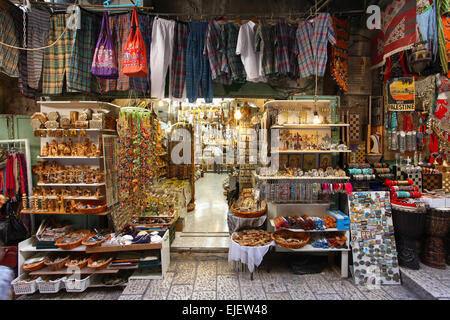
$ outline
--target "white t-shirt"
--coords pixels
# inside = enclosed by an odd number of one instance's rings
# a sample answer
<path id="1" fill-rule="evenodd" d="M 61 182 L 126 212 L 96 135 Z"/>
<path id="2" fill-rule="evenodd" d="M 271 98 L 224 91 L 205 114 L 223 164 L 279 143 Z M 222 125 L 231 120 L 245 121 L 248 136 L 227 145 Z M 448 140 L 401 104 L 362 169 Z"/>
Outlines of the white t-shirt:
<path id="1" fill-rule="evenodd" d="M 236 54 L 240 55 L 243 64 L 247 75 L 247 81 L 254 82 L 265 82 L 266 80 L 262 74 L 261 61 L 261 56 L 262 52 L 256 52 L 255 49 L 255 30 L 254 32 L 255 22 L 249 21 L 241 26 L 239 32 L 237 41 Z"/>

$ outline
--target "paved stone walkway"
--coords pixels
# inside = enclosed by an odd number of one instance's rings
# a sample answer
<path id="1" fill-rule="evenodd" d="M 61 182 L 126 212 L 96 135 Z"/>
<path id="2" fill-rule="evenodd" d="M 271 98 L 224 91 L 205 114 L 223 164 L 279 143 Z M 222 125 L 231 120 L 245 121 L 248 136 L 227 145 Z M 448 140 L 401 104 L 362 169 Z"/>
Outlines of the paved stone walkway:
<path id="1" fill-rule="evenodd" d="M 420 264 L 420 270 L 413 270 L 401 267 L 401 272 L 403 281 L 408 284 L 408 287 L 411 288 L 423 298 L 426 299 L 450 300 L 450 271 L 447 265 L 447 269 L 439 269 L 430 267 L 421 263 Z"/>
<path id="2" fill-rule="evenodd" d="M 172 253 L 171 264 L 164 280 L 131 280 L 125 289 L 100 289 L 90 288 L 81 294 L 74 294 L 62 292 L 55 295 L 36 294 L 22 298 L 27 299 L 47 299 L 132 300 L 152 300 L 156 299 L 169 300 L 201 300 L 205 299 L 230 300 L 236 299 L 253 300 L 413 300 L 421 298 L 403 286 L 384 286 L 380 289 L 369 290 L 364 287 L 355 286 L 351 278 L 341 279 L 338 270 L 328 267 L 321 274 L 301 275 L 295 275 L 289 270 L 289 266 L 285 258 L 275 257 L 276 261 L 265 261 L 254 275 L 254 280 L 252 281 L 248 272 L 236 272 L 231 267 L 223 254 L 210 254 Z M 267 263 L 271 266 L 270 273 L 266 271 Z"/>

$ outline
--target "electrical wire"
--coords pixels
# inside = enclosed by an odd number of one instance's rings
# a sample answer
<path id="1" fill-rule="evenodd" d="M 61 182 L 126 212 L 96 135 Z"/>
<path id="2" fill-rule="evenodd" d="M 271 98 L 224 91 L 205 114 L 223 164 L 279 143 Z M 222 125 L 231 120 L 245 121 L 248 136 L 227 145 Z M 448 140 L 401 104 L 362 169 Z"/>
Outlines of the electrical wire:
<path id="1" fill-rule="evenodd" d="M 67 31 L 69 26 L 68 27 L 67 23 L 65 28 L 58 38 L 51 44 L 43 47 L 35 48 L 27 48 L 19 47 L 4 43 L 0 41 L 0 45 L 2 45 L 11 48 L 20 50 L 31 51 L 45 50 L 46 49 L 54 46 L 57 42 L 61 40 L 64 35 Z"/>

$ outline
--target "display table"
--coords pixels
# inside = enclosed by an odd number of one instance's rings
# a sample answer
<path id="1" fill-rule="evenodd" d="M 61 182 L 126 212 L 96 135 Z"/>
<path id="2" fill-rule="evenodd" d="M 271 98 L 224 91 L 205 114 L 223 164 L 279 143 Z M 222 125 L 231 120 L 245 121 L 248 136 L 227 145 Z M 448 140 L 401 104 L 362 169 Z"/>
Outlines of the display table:
<path id="1" fill-rule="evenodd" d="M 228 213 L 227 219 L 229 231 L 230 234 L 241 230 L 245 228 L 257 228 L 263 226 L 266 220 L 266 215 L 260 216 L 262 217 L 252 218 L 242 218 L 235 215 L 232 213 L 231 209 Z"/>
<path id="2" fill-rule="evenodd" d="M 270 247 L 275 246 L 275 244 L 273 241 L 268 245 L 257 247 L 241 246 L 231 239 L 230 240 L 230 245 L 228 257 L 228 262 L 236 261 L 247 265 L 248 269 L 251 272 L 253 280 L 253 274 L 255 267 L 258 267 L 261 263 L 265 254 L 269 251 Z"/>

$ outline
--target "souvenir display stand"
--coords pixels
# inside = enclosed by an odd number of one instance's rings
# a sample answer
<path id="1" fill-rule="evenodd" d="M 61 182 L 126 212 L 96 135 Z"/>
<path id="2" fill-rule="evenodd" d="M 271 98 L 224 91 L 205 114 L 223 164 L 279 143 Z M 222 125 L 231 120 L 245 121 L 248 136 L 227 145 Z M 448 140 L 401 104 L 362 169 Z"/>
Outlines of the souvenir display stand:
<path id="1" fill-rule="evenodd" d="M 325 172 L 326 169 L 339 163 L 341 169 L 350 151 L 348 147 L 348 124 L 340 123 L 336 113 L 336 105 L 332 103 L 330 99 L 319 99 L 315 100 L 306 98 L 302 100 L 274 101 L 266 103 L 270 132 L 268 144 L 271 148 L 272 158 L 276 153 L 279 158 L 279 169 L 278 173 L 267 174 L 264 167 L 257 172 L 253 172 L 255 184 L 260 188 L 261 198 L 267 200 L 268 230 L 276 230 L 275 218 L 282 217 L 307 215 L 311 217 L 325 218 L 331 205 L 335 205 L 339 208 L 339 200 L 335 197 L 336 193 L 345 192 L 344 187 L 350 187 L 348 183 L 349 179 L 343 170 Z M 297 249 L 284 247 L 276 244 L 273 250 L 281 252 L 326 252 L 330 254 L 341 252 L 341 277 L 348 277 L 349 227 L 344 229 L 328 228 L 324 230 L 305 230 L 297 229 L 289 230 L 296 233 L 311 236 L 311 238 L 320 241 L 322 236 L 333 237 L 345 237 L 345 244 L 339 248 L 329 247 L 318 247 L 308 243 Z M 270 138 L 278 130 L 280 144 L 271 145 Z M 325 197 L 318 196 L 317 191 L 309 190 L 309 186 L 318 187 Z M 330 185 L 339 186 L 340 190 L 324 190 Z M 317 168 L 325 168 L 319 173 Z M 315 173 L 310 175 L 311 170 Z"/>
<path id="2" fill-rule="evenodd" d="M 88 248 L 83 245 L 77 247 L 71 250 L 53 249 L 38 249 L 34 246 L 31 238 L 19 243 L 18 268 L 18 279 L 25 273 L 34 276 L 57 275 L 69 275 L 73 274 L 73 270 L 65 268 L 55 271 L 51 271 L 46 268 L 41 269 L 36 271 L 28 272 L 23 269 L 23 262 L 30 257 L 38 253 L 57 253 L 62 252 L 70 254 L 77 253 L 84 253 L 88 254 L 101 253 L 115 253 L 131 251 L 148 251 L 160 257 L 161 263 L 161 272 L 148 272 L 144 269 L 133 268 L 137 269 L 129 279 L 163 279 L 170 263 L 170 254 L 169 233 L 167 230 L 164 235 L 161 243 L 140 244 L 124 246 L 103 246 L 92 248 Z M 82 275 L 109 274 L 116 274 L 121 270 L 108 267 L 98 270 L 83 267 L 80 271 Z"/>
<path id="3" fill-rule="evenodd" d="M 41 137 L 41 146 L 40 165 L 33 170 L 39 177 L 35 190 L 35 194 L 28 206 L 21 213 L 38 214 L 84 214 L 72 208 L 66 210 L 69 202 L 76 204 L 81 201 L 92 200 L 104 200 L 108 209 L 96 215 L 107 215 L 118 201 L 115 162 L 115 139 L 116 135 L 115 122 L 119 107 L 109 103 L 90 101 L 77 102 L 65 101 L 38 101 L 41 107 L 40 112 L 32 116 L 31 121 L 36 136 Z M 64 210 L 51 202 L 59 201 L 62 195 Z M 61 174 L 61 170 L 67 171 L 65 175 Z"/>
<path id="4" fill-rule="evenodd" d="M 36 187 L 27 207 L 21 212 L 42 217 L 61 217 L 57 220 L 70 221 L 74 228 L 81 226 L 85 229 L 101 228 L 107 225 L 119 234 L 125 226 L 130 224 L 138 211 L 133 210 L 124 215 L 119 209 L 123 207 L 125 193 L 119 198 L 120 182 L 123 175 L 122 166 L 126 164 L 121 157 L 124 145 L 132 146 L 132 141 L 122 135 L 122 140 L 117 142 L 116 119 L 119 114 L 119 107 L 105 102 L 39 102 L 42 110 L 30 119 L 36 135 L 41 137 L 41 163 L 33 169 L 39 178 Z M 169 229 L 161 225 L 152 225 L 150 230 L 158 232 L 161 237 L 159 242 L 139 242 L 119 243 L 111 241 L 112 233 L 96 246 L 79 243 L 73 247 L 69 246 L 56 247 L 58 241 L 46 245 L 35 236 L 19 243 L 19 261 L 18 278 L 13 282 L 14 288 L 28 288 L 25 293 L 34 293 L 32 283 L 36 282 L 41 293 L 51 293 L 42 288 L 53 283 L 52 294 L 65 287 L 67 292 L 83 292 L 87 287 L 109 286 L 101 277 L 109 275 L 123 279 L 122 271 L 126 269 L 130 271 L 129 279 L 162 279 L 170 263 Z M 85 265 L 79 269 L 67 265 L 56 268 L 50 264 L 35 270 L 24 270 L 24 262 L 30 258 L 40 256 L 48 257 L 56 254 L 75 258 L 79 253 L 97 263 L 104 256 L 109 256 L 109 265 L 102 267 Z M 113 258 L 125 253 L 142 255 L 139 261 L 125 268 Z M 42 282 L 45 277 L 59 277 L 53 282 Z M 38 276 L 37 280 L 26 282 L 21 280 Z M 140 172 L 139 177 L 147 177 Z M 124 130 L 123 122 L 119 129 Z M 119 199 L 123 205 L 118 206 Z M 144 203 L 136 201 L 137 205 Z M 149 143 L 148 139 L 142 143 Z M 78 205 L 79 201 L 84 207 Z"/>

